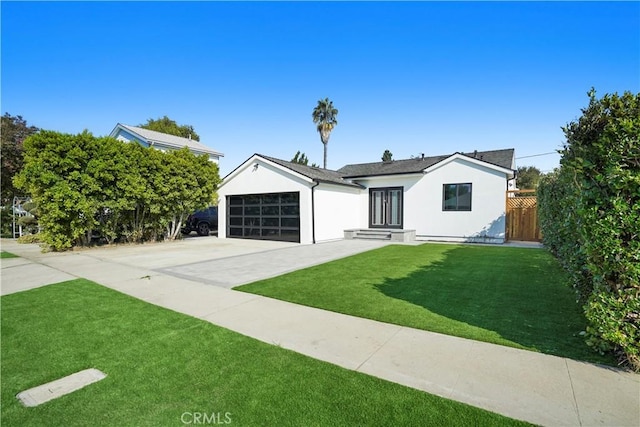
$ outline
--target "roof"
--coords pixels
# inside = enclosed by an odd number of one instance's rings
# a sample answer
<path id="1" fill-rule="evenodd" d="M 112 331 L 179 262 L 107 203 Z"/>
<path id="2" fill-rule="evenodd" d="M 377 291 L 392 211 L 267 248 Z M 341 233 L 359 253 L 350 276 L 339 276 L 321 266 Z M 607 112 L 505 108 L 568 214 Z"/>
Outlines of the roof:
<path id="1" fill-rule="evenodd" d="M 381 162 L 347 165 L 339 169 L 336 173 L 345 178 L 351 178 L 373 176 L 419 173 L 421 173 L 426 169 L 456 154 L 460 154 L 474 159 L 507 169 L 512 169 L 514 156 L 514 149 L 497 150 L 468 153 L 456 153 L 444 155 L 425 157 L 421 157 L 403 160 L 395 160 L 388 162 Z"/>
<path id="2" fill-rule="evenodd" d="M 223 184 L 245 164 L 257 156 L 297 173 L 313 181 L 347 186 L 355 188 L 366 188 L 361 185 L 351 181 L 352 178 L 402 174 L 422 173 L 429 168 L 448 159 L 462 156 L 469 157 L 472 162 L 481 163 L 486 163 L 502 169 L 512 170 L 514 155 L 514 149 L 497 150 L 469 153 L 456 153 L 445 155 L 387 162 L 382 162 L 347 165 L 337 171 L 309 166 L 279 159 L 256 153 L 226 176 L 223 180 Z"/>
<path id="3" fill-rule="evenodd" d="M 256 153 L 256 155 L 300 174 L 317 182 L 321 182 L 347 186 L 357 188 L 363 188 L 361 185 L 350 182 L 344 179 L 342 175 L 338 172 L 333 170 L 318 168 L 275 158 Z"/>
<path id="4" fill-rule="evenodd" d="M 111 135 L 114 136 L 119 127 L 126 130 L 147 141 L 152 145 L 152 143 L 157 143 L 179 149 L 186 146 L 191 150 L 217 156 L 223 156 L 223 154 L 212 149 L 195 140 L 178 136 L 168 134 L 134 126 L 126 125 L 118 123 Z"/>

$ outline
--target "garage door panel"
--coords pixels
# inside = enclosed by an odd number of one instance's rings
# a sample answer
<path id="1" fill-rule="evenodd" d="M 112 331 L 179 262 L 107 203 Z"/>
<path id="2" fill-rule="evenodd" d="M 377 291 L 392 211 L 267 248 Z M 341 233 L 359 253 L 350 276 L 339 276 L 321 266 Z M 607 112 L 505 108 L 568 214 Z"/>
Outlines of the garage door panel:
<path id="1" fill-rule="evenodd" d="M 227 236 L 234 238 L 243 238 L 300 242 L 300 224 L 299 192 L 277 193 L 227 196 Z"/>

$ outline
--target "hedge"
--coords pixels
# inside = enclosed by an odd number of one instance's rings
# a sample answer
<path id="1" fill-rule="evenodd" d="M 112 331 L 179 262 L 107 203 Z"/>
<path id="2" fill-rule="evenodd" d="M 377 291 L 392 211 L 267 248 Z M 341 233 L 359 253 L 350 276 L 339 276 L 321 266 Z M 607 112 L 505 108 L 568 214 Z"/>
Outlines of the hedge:
<path id="1" fill-rule="evenodd" d="M 95 137 L 86 131 L 76 135 L 41 130 L 24 141 L 24 167 L 15 179 L 15 183 L 29 194 L 38 207 L 42 240 L 54 250 L 64 250 L 76 245 L 88 245 L 96 234 L 110 243 L 117 241 L 136 242 L 176 238 L 187 215 L 194 211 L 216 203 L 216 191 L 220 181 L 217 164 L 210 162 L 206 155 L 197 156 L 184 149 L 167 153 L 106 137 Z"/>
<path id="2" fill-rule="evenodd" d="M 591 89 L 589 106 L 583 110 L 580 118 L 563 128 L 566 138 L 559 169 L 541 180 L 539 188 L 539 216 L 545 244 L 569 272 L 579 301 L 583 303 L 588 325 L 586 333 L 587 343 L 599 352 L 616 351 L 635 371 L 640 369 L 640 94 L 608 94 L 600 99 L 596 98 L 595 91 Z"/>

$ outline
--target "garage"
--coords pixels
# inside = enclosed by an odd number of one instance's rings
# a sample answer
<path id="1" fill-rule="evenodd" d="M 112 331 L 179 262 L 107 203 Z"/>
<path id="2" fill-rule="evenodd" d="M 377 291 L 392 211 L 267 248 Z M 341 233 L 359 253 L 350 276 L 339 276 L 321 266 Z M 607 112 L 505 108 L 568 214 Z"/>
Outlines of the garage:
<path id="1" fill-rule="evenodd" d="M 300 242 L 300 192 L 284 192 L 278 193 L 232 195 L 226 196 L 227 216 L 227 238 L 240 238 Z"/>

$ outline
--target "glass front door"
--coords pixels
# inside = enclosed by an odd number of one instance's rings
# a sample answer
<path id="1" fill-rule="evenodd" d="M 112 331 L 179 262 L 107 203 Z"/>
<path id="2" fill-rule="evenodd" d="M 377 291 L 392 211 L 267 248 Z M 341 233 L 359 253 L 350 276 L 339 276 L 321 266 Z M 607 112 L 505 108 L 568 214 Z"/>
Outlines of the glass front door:
<path id="1" fill-rule="evenodd" d="M 372 228 L 402 228 L 403 202 L 402 204 L 403 187 L 393 187 L 391 188 L 374 188 L 370 189 L 370 217 L 369 226 Z"/>

